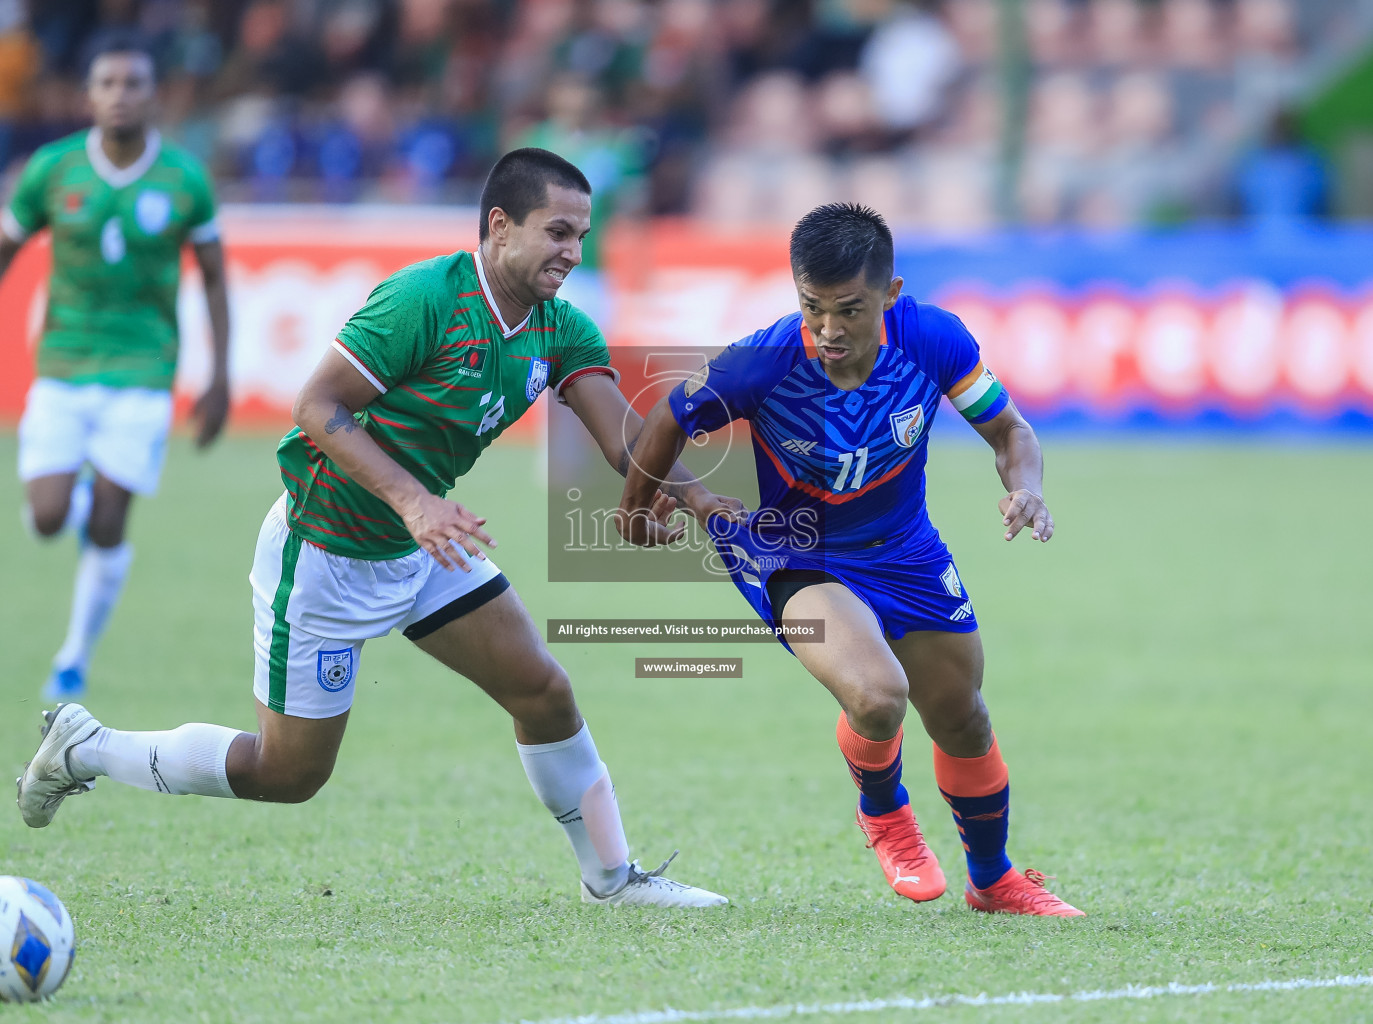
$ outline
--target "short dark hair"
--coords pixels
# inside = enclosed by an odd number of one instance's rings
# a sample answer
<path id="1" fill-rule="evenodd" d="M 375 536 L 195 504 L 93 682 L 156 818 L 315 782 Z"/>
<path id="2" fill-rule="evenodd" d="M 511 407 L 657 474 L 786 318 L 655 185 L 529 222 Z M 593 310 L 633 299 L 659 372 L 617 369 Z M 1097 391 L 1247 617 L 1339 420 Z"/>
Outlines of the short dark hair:
<path id="1" fill-rule="evenodd" d="M 131 53 L 142 54 L 148 58 L 152 66 L 155 79 L 157 75 L 157 56 L 150 41 L 140 33 L 129 29 L 115 28 L 98 33 L 92 40 L 85 51 L 86 60 L 84 64 L 88 78 L 96 60 L 105 55 Z"/>
<path id="2" fill-rule="evenodd" d="M 517 224 L 523 224 L 529 213 L 547 204 L 549 186 L 553 185 L 578 191 L 590 196 L 593 191 L 584 174 L 570 162 L 547 150 L 532 147 L 513 150 L 499 159 L 490 172 L 483 187 L 480 199 L 479 240 L 484 241 L 489 234 L 489 213 L 498 206 Z"/>
<path id="3" fill-rule="evenodd" d="M 863 273 L 869 285 L 887 285 L 894 276 L 894 255 L 892 235 L 882 216 L 869 207 L 850 203 L 832 203 L 815 208 L 803 217 L 792 231 L 790 242 L 790 261 L 794 276 L 819 285 L 830 285 L 850 280 Z"/>

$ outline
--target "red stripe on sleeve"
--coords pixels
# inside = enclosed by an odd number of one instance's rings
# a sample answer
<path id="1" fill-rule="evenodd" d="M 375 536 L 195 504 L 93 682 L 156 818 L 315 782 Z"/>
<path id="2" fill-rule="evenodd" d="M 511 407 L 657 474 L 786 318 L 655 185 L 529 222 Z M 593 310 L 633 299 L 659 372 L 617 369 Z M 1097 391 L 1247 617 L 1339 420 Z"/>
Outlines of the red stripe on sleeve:
<path id="1" fill-rule="evenodd" d="M 336 337 L 335 342 L 350 355 L 360 364 L 378 381 L 384 384 L 385 378 L 374 370 L 350 348 L 340 339 Z"/>
<path id="2" fill-rule="evenodd" d="M 559 384 L 558 389 L 560 393 L 577 380 L 587 375 L 606 375 L 615 378 L 615 371 L 609 367 L 598 366 L 596 367 L 587 367 L 577 370 L 570 374 Z"/>

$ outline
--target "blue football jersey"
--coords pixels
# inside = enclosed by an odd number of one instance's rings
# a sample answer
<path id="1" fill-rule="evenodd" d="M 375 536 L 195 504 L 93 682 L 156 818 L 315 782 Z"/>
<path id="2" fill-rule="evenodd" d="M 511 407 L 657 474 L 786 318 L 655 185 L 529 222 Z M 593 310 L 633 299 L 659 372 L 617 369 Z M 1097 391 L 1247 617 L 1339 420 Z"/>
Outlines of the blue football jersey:
<path id="1" fill-rule="evenodd" d="M 676 420 L 689 435 L 717 430 L 735 418 L 749 420 L 760 493 L 760 508 L 750 519 L 749 530 L 757 537 L 791 549 L 845 550 L 890 545 L 909 557 L 942 544 L 927 515 L 924 476 L 929 428 L 944 394 L 971 423 L 986 422 L 1002 410 L 1009 400 L 1004 388 L 981 362 L 979 348 L 960 320 L 948 311 L 903 295 L 884 317 L 882 342 L 873 370 L 862 386 L 845 392 L 826 376 L 799 311 L 727 348 L 694 377 L 675 388 L 668 399 Z"/>

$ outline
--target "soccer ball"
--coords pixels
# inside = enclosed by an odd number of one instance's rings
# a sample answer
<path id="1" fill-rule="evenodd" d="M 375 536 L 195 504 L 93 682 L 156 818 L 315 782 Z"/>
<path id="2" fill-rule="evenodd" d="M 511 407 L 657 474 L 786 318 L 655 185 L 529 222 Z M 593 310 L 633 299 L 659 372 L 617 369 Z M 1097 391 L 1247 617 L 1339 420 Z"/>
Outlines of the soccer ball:
<path id="1" fill-rule="evenodd" d="M 52 995 L 64 982 L 73 962 L 75 937 L 72 920 L 60 900 L 46 888 L 26 878 L 0 876 L 0 1002 L 32 1002 Z"/>

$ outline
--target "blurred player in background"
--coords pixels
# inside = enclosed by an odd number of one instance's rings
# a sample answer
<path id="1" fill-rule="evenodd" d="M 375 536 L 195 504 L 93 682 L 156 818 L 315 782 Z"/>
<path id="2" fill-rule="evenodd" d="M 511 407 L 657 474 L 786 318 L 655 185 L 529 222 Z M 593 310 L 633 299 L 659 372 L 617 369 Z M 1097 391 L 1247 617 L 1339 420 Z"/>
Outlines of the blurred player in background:
<path id="1" fill-rule="evenodd" d="M 1008 493 L 999 501 L 1008 542 L 1027 526 L 1036 540 L 1049 541 L 1054 524 L 1042 497 L 1042 455 L 1035 435 L 981 359 L 977 344 L 955 315 L 901 294 L 902 279 L 893 277 L 893 239 L 882 217 L 866 207 L 837 204 L 813 209 L 792 232 L 790 259 L 802 309 L 727 349 L 656 405 L 638 435 L 617 523 L 630 541 L 647 546 L 658 540 L 656 490 L 689 438 L 743 417 L 750 422 L 760 489 L 760 512 L 748 517 L 719 500 L 720 515 L 706 521 L 732 578 L 764 621 L 778 626 L 822 619 L 824 642 L 796 644 L 793 653 L 841 704 L 836 737 L 860 792 L 857 820 L 895 892 L 916 901 L 934 900 L 945 892 L 945 877 L 920 831 L 901 780 L 901 746 L 907 702 L 914 704 L 933 742 L 936 781 L 961 835 L 969 873 L 964 898 L 974 910 L 1053 916 L 1082 916 L 1043 887 L 1043 874 L 1015 870 L 1007 856 L 1009 778 L 980 692 L 984 660 L 972 606 L 947 549 L 928 518 L 923 491 L 928 429 L 943 394 L 996 452 L 996 466 Z"/>
<path id="2" fill-rule="evenodd" d="M 229 329 L 223 258 L 211 185 L 205 169 L 184 151 L 163 142 L 152 122 L 156 94 L 154 61 L 149 50 L 133 37 L 110 37 L 89 64 L 88 91 L 95 126 L 38 149 L 25 167 L 9 204 L 0 214 L 0 276 L 26 240 L 43 227 L 51 232 L 52 267 L 44 326 L 37 352 L 37 370 L 19 430 L 19 472 L 26 488 L 26 518 L 39 537 L 55 537 L 68 525 L 81 534 L 81 550 L 68 631 L 43 692 L 50 699 L 83 694 L 88 662 L 126 580 L 134 551 L 123 538 L 133 495 L 153 493 L 158 485 L 172 414 L 171 390 L 178 353 L 176 304 L 183 244 L 191 243 L 204 280 L 213 340 L 213 375 L 208 389 L 196 404 L 198 446 L 208 446 L 222 430 L 229 404 L 227 366 Z"/>
<path id="3" fill-rule="evenodd" d="M 604 112 L 604 97 L 594 84 L 578 74 L 557 75 L 547 90 L 548 117 L 525 132 L 519 144 L 548 150 L 574 163 L 586 176 L 593 189 L 592 210 L 593 223 L 604 225 L 616 218 L 622 223 L 642 216 L 648 193 L 640 145 L 632 134 L 609 123 Z M 613 315 L 605 274 L 604 239 L 593 233 L 584 246 L 582 263 L 565 286 L 564 298 L 588 314 L 604 331 Z"/>
<path id="4" fill-rule="evenodd" d="M 613 786 L 575 701 L 572 688 L 509 582 L 475 542 L 495 546 L 480 517 L 444 497 L 484 450 L 549 388 L 579 416 L 613 468 L 628 469 L 624 433 L 641 425 L 618 388 L 604 338 L 586 314 L 555 296 L 576 264 L 591 223 L 591 187 L 575 166 L 545 150 L 521 148 L 497 161 L 482 192 L 479 248 L 410 265 L 383 281 L 346 325 L 298 396 L 294 410 L 297 424 L 277 448 L 285 493 L 266 516 L 253 564 L 258 734 L 194 723 L 169 732 L 135 733 L 102 728 L 80 704 L 68 703 L 46 714 L 45 739 L 20 782 L 19 804 L 28 825 L 46 826 L 64 797 L 90 789 L 97 775 L 158 792 L 290 802 L 309 800 L 332 773 L 352 703 L 363 642 L 398 629 L 424 651 L 481 687 L 512 716 L 520 758 L 535 792 L 563 827 L 579 860 L 584 902 L 689 907 L 725 904 L 723 896 L 669 880 L 630 861 Z M 682 532 L 665 524 L 669 499 L 661 498 L 653 537 L 664 542 Z M 676 477 L 689 508 L 709 493 L 694 479 Z"/>

